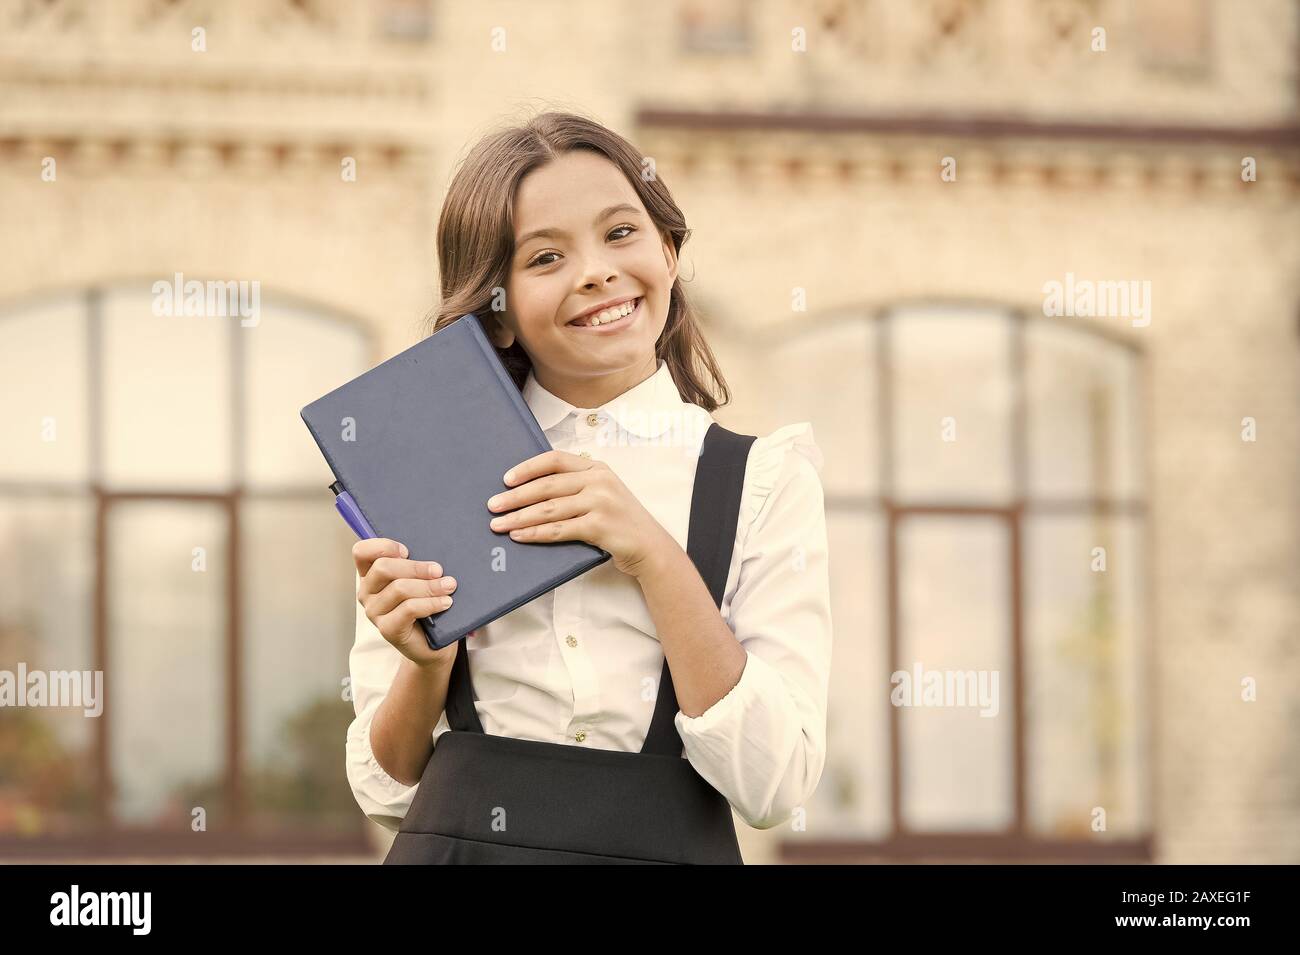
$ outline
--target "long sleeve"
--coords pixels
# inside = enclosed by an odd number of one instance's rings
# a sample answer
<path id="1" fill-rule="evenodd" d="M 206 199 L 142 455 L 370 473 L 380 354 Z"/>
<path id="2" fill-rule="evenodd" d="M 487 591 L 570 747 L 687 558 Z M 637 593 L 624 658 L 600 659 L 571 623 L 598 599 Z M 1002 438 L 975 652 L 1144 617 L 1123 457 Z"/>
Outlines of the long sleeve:
<path id="1" fill-rule="evenodd" d="M 702 714 L 692 718 L 679 712 L 674 719 L 692 766 L 723 795 L 750 826 L 766 830 L 783 822 L 813 794 L 823 772 L 826 750 L 826 719 L 832 637 L 826 522 L 820 472 L 823 459 L 807 422 L 784 427 L 755 442 L 747 467 L 752 473 L 740 519 L 752 518 L 737 545 L 741 555 L 738 580 L 730 604 L 730 626 L 748 656 L 738 684 Z"/>
<path id="2" fill-rule="evenodd" d="M 417 787 L 403 785 L 387 774 L 374 757 L 369 738 L 371 721 L 387 693 L 400 666 L 401 654 L 379 632 L 358 602 L 355 642 L 349 656 L 350 677 L 355 717 L 346 734 L 346 774 L 356 800 L 367 818 L 396 833 L 410 806 Z"/>

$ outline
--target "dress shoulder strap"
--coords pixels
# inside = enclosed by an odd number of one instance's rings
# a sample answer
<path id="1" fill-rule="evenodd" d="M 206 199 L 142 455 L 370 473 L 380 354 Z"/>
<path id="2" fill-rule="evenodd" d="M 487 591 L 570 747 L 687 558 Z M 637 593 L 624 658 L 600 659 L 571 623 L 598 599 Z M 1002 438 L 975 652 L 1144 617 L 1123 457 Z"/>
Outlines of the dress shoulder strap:
<path id="1" fill-rule="evenodd" d="M 697 465 L 691 502 L 687 551 L 720 611 L 733 551 L 749 450 L 757 436 L 734 433 L 713 421 L 706 433 Z M 679 710 L 668 661 L 664 660 L 654 713 L 641 752 L 682 756 L 682 742 L 673 720 Z"/>

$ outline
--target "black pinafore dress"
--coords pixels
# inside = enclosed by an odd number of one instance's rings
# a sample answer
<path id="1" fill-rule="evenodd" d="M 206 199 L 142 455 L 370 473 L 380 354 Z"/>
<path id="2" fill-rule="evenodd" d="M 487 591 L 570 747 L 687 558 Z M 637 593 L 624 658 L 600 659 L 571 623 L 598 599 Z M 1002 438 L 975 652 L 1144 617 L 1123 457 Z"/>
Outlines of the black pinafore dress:
<path id="1" fill-rule="evenodd" d="M 446 711 L 450 728 L 440 736 L 384 864 L 743 864 L 728 801 L 698 774 L 687 759 L 673 719 L 679 710 L 666 658 L 651 724 L 641 750 L 635 753 L 485 734 L 475 707 L 466 646 L 462 638 L 450 676 Z M 687 551 L 719 608 L 732 555 L 748 453 L 755 436 L 732 433 L 714 422 L 706 432 L 693 485 Z"/>

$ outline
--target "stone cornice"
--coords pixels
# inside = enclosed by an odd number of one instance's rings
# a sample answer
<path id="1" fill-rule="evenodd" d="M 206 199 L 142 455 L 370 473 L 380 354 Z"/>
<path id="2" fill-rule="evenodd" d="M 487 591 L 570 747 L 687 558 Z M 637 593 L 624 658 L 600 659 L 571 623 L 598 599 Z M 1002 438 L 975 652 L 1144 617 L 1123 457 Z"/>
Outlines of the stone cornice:
<path id="1" fill-rule="evenodd" d="M 388 173 L 423 175 L 428 166 L 428 149 L 422 145 L 382 137 L 369 140 L 289 137 L 258 139 L 234 136 L 204 138 L 160 135 L 153 133 L 78 134 L 20 133 L 0 129 L 0 170 L 27 165 L 35 176 L 44 157 L 53 156 L 61 167 L 85 176 L 129 174 L 166 170 L 192 174 L 276 175 L 316 169 L 338 175 L 344 157 L 353 157 L 369 182 L 368 170 L 381 169 Z"/>
<path id="2" fill-rule="evenodd" d="M 108 91 L 117 94 L 144 93 L 174 96 L 200 94 L 222 97 L 246 94 L 273 97 L 308 97 L 314 99 L 333 99 L 349 104 L 378 99 L 400 107 L 422 108 L 430 101 L 430 76 L 427 67 L 387 67 L 369 62 L 356 64 L 334 61 L 326 68 L 308 69 L 290 65 L 278 67 L 264 63 L 237 70 L 227 63 L 206 64 L 199 56 L 167 64 L 153 62 L 141 64 L 85 62 L 73 64 L 59 64 L 0 60 L 0 88 L 8 95 L 48 95 L 59 92 Z"/>
<path id="3" fill-rule="evenodd" d="M 685 111 L 645 107 L 634 112 L 636 143 L 659 163 L 689 177 L 714 177 L 806 187 L 884 183 L 940 183 L 939 164 L 944 157 L 953 156 L 958 162 L 958 182 L 1063 189 L 1127 188 L 1147 192 L 1231 194 L 1251 190 L 1288 199 L 1300 194 L 1300 127 L 1165 127 L 1036 122 L 996 117 L 881 116 L 774 112 Z M 1242 182 L 1242 159 L 1256 159 L 1257 181 Z"/>
<path id="4" fill-rule="evenodd" d="M 1300 123 L 1263 127 L 1242 127 L 1218 125 L 1180 125 L 1141 123 L 1091 123 L 1054 120 L 1035 120 L 1009 116 L 914 114 L 891 115 L 808 110 L 730 111 L 670 109 L 645 106 L 635 110 L 634 119 L 641 128 L 663 128 L 698 131 L 793 132 L 844 134 L 904 135 L 991 140 L 1013 139 L 1187 146 L 1198 145 L 1240 145 L 1300 151 Z"/>

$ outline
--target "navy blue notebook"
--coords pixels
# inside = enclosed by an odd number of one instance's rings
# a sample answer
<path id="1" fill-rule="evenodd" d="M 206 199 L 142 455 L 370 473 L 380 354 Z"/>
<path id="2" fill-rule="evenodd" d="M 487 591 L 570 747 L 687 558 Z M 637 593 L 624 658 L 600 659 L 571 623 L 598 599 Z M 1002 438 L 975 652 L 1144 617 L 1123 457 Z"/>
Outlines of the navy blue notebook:
<path id="1" fill-rule="evenodd" d="M 336 478 L 350 494 L 378 536 L 396 540 L 408 546 L 411 559 L 436 561 L 457 583 L 451 608 L 420 620 L 430 646 L 438 650 L 609 559 L 609 553 L 585 542 L 524 543 L 491 529 L 486 499 L 507 489 L 501 476 L 515 465 L 552 447 L 483 331 L 476 316 L 467 315 L 302 408 L 301 415 Z"/>

